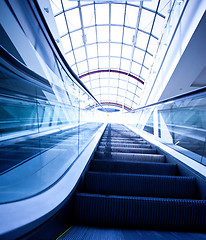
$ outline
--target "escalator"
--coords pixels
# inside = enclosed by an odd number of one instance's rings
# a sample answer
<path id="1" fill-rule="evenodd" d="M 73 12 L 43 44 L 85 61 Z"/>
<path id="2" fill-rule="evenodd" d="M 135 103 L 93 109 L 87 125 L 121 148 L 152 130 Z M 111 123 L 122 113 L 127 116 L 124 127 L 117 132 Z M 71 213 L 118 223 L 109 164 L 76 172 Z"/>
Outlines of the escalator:
<path id="1" fill-rule="evenodd" d="M 1 55 L 1 137 L 2 144 L 0 148 L 0 239 L 56 239 L 59 235 L 59 239 L 125 239 L 121 236 L 137 239 L 137 234 L 143 234 L 134 229 L 145 230 L 184 231 L 204 232 L 206 228 L 206 190 L 206 180 L 202 181 L 197 180 L 197 175 L 187 174 L 187 166 L 185 171 L 180 171 L 180 161 L 168 161 L 168 156 L 163 155 L 147 142 L 121 125 L 109 124 L 91 161 L 91 156 L 102 132 L 98 130 L 101 124 L 90 123 L 79 126 L 80 123 L 86 123 L 94 120 L 94 114 L 93 107 L 101 106 L 69 66 L 58 46 L 58 41 L 52 34 L 44 18 L 44 13 L 48 14 L 48 8 L 41 9 L 37 0 L 11 1 L 1 1 L 3 24 L 1 28 L 4 38 L 4 44 L 0 47 Z M 195 235 L 195 239 L 206 239 L 205 235 Z M 78 123 L 78 127 L 70 129 L 72 125 Z M 14 143 L 3 145 L 7 140 Z M 142 239 L 146 239 L 148 232 L 143 235 Z M 154 232 L 149 239 L 155 239 Z M 159 232 L 156 239 L 161 239 Z M 67 132 L 64 127 L 70 127 Z M 159 130 L 159 136 L 164 134 Z M 187 237 L 178 239 L 191 239 Z M 36 136 L 30 138 L 32 134 Z"/>
<path id="2" fill-rule="evenodd" d="M 141 233 L 133 229 L 144 230 L 180 232 L 205 232 L 206 226 L 206 201 L 201 199 L 197 182 L 195 177 L 180 175 L 181 171 L 179 171 L 177 164 L 167 162 L 167 158 L 163 155 L 158 153 L 152 146 L 134 133 L 122 125 L 112 124 L 108 124 L 92 160 L 88 170 L 84 176 L 82 186 L 75 194 L 74 218 L 73 225 L 58 239 L 130 239 L 146 239 L 137 237 Z M 180 235 L 170 239 L 191 239 L 192 235 L 185 235 L 181 238 Z M 196 233 L 195 237 L 200 237 L 205 240 L 205 235 Z M 152 239 L 156 239 L 153 231 Z M 160 234 L 159 237 L 167 237 Z"/>

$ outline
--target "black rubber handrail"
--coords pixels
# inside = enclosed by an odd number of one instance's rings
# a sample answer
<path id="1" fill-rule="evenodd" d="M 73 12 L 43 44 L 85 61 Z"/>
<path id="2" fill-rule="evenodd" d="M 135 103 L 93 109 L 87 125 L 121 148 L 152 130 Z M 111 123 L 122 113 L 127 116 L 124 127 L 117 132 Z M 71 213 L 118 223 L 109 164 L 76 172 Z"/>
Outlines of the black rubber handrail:
<path id="1" fill-rule="evenodd" d="M 21 62 L 7 51 L 1 44 L 0 47 L 0 57 L 12 66 L 19 70 L 21 73 L 25 74 L 30 77 L 36 80 L 37 80 L 45 85 L 45 86 L 50 87 L 48 80 L 36 73 L 30 69 L 24 64 Z M 1 62 L 0 64 L 1 66 L 5 67 Z"/>
<path id="2" fill-rule="evenodd" d="M 15 73 L 25 81 L 29 81 L 30 82 L 29 83 L 34 85 L 38 87 L 40 82 L 41 84 L 41 88 L 51 93 L 52 93 L 50 84 L 49 84 L 48 80 L 30 69 L 24 64 L 12 55 L 1 45 L 0 46 L 0 67 L 4 68 L 7 71 L 12 72 L 12 67 L 13 67 L 18 71 L 18 75 L 15 71 L 14 75 Z M 15 99 L 19 101 L 25 101 L 25 98 L 20 97 L 18 92 L 18 95 L 8 95 L 4 92 L 5 93 L 0 93 L 0 98 L 2 97 L 4 98 Z M 24 93 L 24 96 L 26 96 L 26 101 L 36 103 L 36 100 L 34 100 L 33 96 L 27 93 Z M 61 105 L 66 105 L 59 102 L 53 100 L 52 103 L 50 100 L 50 103 Z M 38 100 L 41 100 L 45 102 L 47 101 L 46 99 L 41 97 L 42 96 L 38 96 Z M 33 81 L 32 83 L 29 79 L 35 80 L 38 82 Z M 13 88 L 12 90 L 13 93 L 17 93 Z M 5 90 L 5 88 L 1 87 L 0 88 L 1 90 Z M 2 59 L 4 60 L 2 62 L 1 58 Z"/>
<path id="3" fill-rule="evenodd" d="M 183 94 L 172 97 L 158 102 L 151 104 L 135 109 L 129 112 L 132 113 L 130 112 L 135 112 L 139 110 L 143 109 L 157 105 L 158 105 L 169 102 L 179 100 L 185 98 L 190 97 L 194 95 L 206 93 L 206 87 L 203 87 L 189 92 L 187 92 Z"/>

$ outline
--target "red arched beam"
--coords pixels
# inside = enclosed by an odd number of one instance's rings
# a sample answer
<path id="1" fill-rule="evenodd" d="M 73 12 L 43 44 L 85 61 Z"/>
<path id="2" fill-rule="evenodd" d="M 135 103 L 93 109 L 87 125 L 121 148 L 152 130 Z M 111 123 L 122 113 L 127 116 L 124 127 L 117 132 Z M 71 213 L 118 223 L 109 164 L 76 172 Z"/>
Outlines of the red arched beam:
<path id="1" fill-rule="evenodd" d="M 100 73 L 105 72 L 109 72 L 123 74 L 128 76 L 136 80 L 142 84 L 144 84 L 144 81 L 143 81 L 139 78 L 134 75 L 133 74 L 118 70 L 107 69 L 103 69 L 101 70 L 97 70 L 88 72 L 79 76 L 80 79 L 89 75 Z"/>

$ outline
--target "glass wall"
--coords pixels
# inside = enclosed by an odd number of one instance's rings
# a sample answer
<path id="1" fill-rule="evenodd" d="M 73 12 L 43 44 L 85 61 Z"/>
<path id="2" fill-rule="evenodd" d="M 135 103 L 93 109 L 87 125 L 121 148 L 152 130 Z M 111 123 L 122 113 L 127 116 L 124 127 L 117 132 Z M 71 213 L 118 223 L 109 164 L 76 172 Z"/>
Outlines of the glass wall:
<path id="1" fill-rule="evenodd" d="M 206 88 L 204 88 L 192 94 L 187 94 L 182 97 L 178 97 L 175 99 L 152 105 L 138 110 L 133 113 L 136 117 L 136 122 L 133 123 L 133 126 L 137 127 L 141 131 L 146 132 L 154 138 L 187 156 L 202 164 L 206 165 L 206 96 Z"/>
<path id="2" fill-rule="evenodd" d="M 40 21 L 35 22 L 35 8 L 33 12 L 27 1 L 19 1 L 11 2 L 11 7 L 8 1 L 1 1 L 0 5 L 1 13 L 0 20 L 2 25 L 0 32 L 4 39 L 1 43 L 0 48 L 0 151 L 0 203 L 5 203 L 23 199 L 33 196 L 43 191 L 59 180 L 64 173 L 68 170 L 83 150 L 96 134 L 102 124 L 93 122 L 93 112 L 86 111 L 85 107 L 90 101 L 93 106 L 99 103 L 89 94 L 76 76 L 65 63 L 61 56 L 51 43 L 51 39 L 47 38 Z M 15 7 L 15 11 L 10 10 Z"/>

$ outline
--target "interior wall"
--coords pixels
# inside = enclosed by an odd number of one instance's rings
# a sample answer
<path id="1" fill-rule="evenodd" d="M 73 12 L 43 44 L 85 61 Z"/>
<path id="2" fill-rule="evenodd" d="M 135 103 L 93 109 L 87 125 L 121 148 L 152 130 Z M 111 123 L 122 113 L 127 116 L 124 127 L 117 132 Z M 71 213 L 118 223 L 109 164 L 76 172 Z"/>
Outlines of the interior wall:
<path id="1" fill-rule="evenodd" d="M 166 49 L 162 56 L 163 61 L 160 59 L 161 64 L 159 69 L 155 69 L 155 71 L 147 83 L 144 90 L 143 97 L 141 101 L 141 106 L 143 106 L 158 102 L 160 100 L 181 94 L 187 92 L 188 89 L 193 90 L 197 88 L 197 87 L 191 85 L 202 69 L 200 65 L 205 63 L 200 59 L 205 59 L 205 53 L 201 46 L 204 45 L 205 39 L 205 34 L 203 30 L 205 27 L 204 25 L 205 17 L 202 22 L 201 20 L 206 10 L 206 0 L 196 0 L 192 1 L 182 1 L 179 3 L 182 14 L 175 15 L 173 20 L 177 20 L 180 18 L 178 25 L 173 25 L 168 22 L 168 28 L 172 28 L 170 37 L 163 45 Z M 190 70 L 194 70 L 193 75 L 190 74 Z M 194 66 L 198 66 L 196 70 L 195 70 Z M 193 65 L 195 61 L 195 65 Z"/>
<path id="2" fill-rule="evenodd" d="M 163 92 L 159 100 L 163 100 L 177 95 L 197 89 L 197 88 L 206 86 L 206 50 L 205 46 L 206 40 L 206 14 L 205 12 L 188 45 L 179 62 L 176 68 L 171 77 L 169 82 Z"/>

